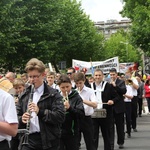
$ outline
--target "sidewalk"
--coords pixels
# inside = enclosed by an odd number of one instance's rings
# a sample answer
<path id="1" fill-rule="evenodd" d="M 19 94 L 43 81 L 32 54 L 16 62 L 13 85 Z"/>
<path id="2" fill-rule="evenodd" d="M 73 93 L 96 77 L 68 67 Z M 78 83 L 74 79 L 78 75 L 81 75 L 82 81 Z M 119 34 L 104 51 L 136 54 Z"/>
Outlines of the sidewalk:
<path id="1" fill-rule="evenodd" d="M 137 128 L 138 132 L 133 132 L 132 130 L 131 137 L 132 138 L 127 138 L 127 136 L 125 136 L 125 139 L 124 150 L 150 150 L 150 115 L 147 115 L 148 111 L 147 105 L 143 106 L 145 107 L 145 111 L 142 115 L 142 117 L 138 117 L 137 120 Z M 99 146 L 98 150 L 104 150 L 103 144 L 103 140 L 100 132 Z M 81 150 L 86 150 L 86 147 L 83 139 L 82 138 L 81 146 Z M 116 136 L 115 139 L 115 149 L 113 150 L 119 150 L 118 145 L 116 143 Z M 146 102 L 145 103 L 146 105 Z"/>

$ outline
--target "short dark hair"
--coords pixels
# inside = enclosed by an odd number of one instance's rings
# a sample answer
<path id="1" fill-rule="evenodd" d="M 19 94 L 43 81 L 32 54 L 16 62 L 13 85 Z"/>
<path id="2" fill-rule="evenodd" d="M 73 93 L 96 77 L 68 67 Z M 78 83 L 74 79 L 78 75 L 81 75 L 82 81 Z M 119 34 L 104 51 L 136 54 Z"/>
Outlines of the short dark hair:
<path id="1" fill-rule="evenodd" d="M 83 73 L 81 72 L 77 73 L 76 73 L 74 77 L 74 81 L 77 82 L 83 80 L 81 81 L 85 81 L 85 77 Z"/>
<path id="2" fill-rule="evenodd" d="M 103 71 L 99 68 L 96 68 L 94 72 L 95 75 L 95 72 L 101 72 L 103 75 Z"/>
<path id="3" fill-rule="evenodd" d="M 113 72 L 117 73 L 117 70 L 115 68 L 111 68 L 109 71 L 109 72 Z"/>
<path id="4" fill-rule="evenodd" d="M 74 74 L 75 72 L 75 68 L 71 67 L 66 70 L 72 70 Z"/>
<path id="5" fill-rule="evenodd" d="M 71 80 L 70 79 L 66 74 L 62 74 L 59 78 L 57 84 L 60 85 L 63 83 L 70 83 L 71 85 Z"/>

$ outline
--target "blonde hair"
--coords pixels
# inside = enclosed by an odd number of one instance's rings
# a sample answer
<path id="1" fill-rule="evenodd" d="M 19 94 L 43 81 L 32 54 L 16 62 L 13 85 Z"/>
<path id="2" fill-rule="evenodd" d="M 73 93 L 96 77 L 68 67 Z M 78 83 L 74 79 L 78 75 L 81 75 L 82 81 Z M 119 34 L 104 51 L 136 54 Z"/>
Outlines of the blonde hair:
<path id="1" fill-rule="evenodd" d="M 14 87 L 21 86 L 19 85 L 25 86 L 25 82 L 20 78 L 16 78 L 15 80 L 14 78 L 13 87 Z"/>
<path id="2" fill-rule="evenodd" d="M 53 72 L 47 72 L 46 76 L 51 76 L 52 74 L 55 78 L 55 73 Z"/>
<path id="3" fill-rule="evenodd" d="M 27 73 L 23 73 L 22 75 L 21 73 L 21 77 L 25 77 L 28 78 L 28 77 Z"/>
<path id="4" fill-rule="evenodd" d="M 29 60 L 26 65 L 25 70 L 26 72 L 36 70 L 41 73 L 45 72 L 45 67 L 44 63 L 36 58 L 33 58 Z"/>

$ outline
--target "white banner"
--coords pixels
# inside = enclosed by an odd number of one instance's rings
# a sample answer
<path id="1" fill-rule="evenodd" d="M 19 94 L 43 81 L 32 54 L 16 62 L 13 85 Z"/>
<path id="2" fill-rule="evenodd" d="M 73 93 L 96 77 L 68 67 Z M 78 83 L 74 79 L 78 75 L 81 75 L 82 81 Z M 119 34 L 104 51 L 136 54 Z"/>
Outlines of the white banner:
<path id="1" fill-rule="evenodd" d="M 129 70 L 130 67 L 133 67 L 134 63 L 135 62 L 130 62 L 128 63 L 120 63 L 119 66 L 120 73 L 124 73 L 128 70 Z"/>
<path id="2" fill-rule="evenodd" d="M 90 62 L 82 61 L 73 59 L 72 62 L 72 67 L 77 68 L 79 68 L 79 70 L 83 70 L 81 69 L 86 68 L 87 70 L 86 74 L 92 74 L 92 66 L 95 71 L 95 68 L 100 68 L 103 72 L 105 74 L 109 73 L 109 70 L 112 68 L 116 68 L 117 72 L 119 72 L 119 62 L 118 57 L 114 57 L 109 59 L 108 59 L 104 61 L 100 61 Z"/>

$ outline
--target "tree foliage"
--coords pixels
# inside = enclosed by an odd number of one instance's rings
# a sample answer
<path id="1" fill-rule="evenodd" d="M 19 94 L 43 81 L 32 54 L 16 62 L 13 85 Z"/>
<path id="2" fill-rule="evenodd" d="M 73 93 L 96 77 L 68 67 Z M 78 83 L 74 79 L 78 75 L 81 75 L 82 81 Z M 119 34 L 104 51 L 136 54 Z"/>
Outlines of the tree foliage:
<path id="1" fill-rule="evenodd" d="M 121 12 L 123 16 L 125 16 L 131 19 L 132 23 L 131 32 L 132 41 L 134 45 L 142 49 L 143 51 L 148 52 L 150 51 L 150 0 L 123 0 L 125 3 L 123 11 Z"/>
<path id="2" fill-rule="evenodd" d="M 105 43 L 104 46 L 104 52 L 105 56 L 104 54 L 105 59 L 111 58 L 112 57 L 119 56 L 119 62 L 135 62 L 139 61 L 139 56 L 136 49 L 132 46 L 129 40 L 129 33 L 124 32 L 123 30 L 119 30 L 117 33 L 113 34 L 112 35 Z"/>
<path id="3" fill-rule="evenodd" d="M 51 62 L 56 67 L 58 62 L 62 60 L 67 61 L 68 66 L 71 66 L 71 60 L 76 59 L 89 60 L 91 56 L 96 59 L 99 55 L 96 55 L 100 48 L 100 44 L 103 39 L 103 37 L 99 34 L 97 32 L 92 21 L 84 14 L 80 4 L 76 2 L 76 0 L 71 1 L 69 0 L 12 0 L 1 0 L 0 3 L 0 51 L 1 53 L 0 62 L 6 69 L 13 70 L 14 67 L 19 67 L 24 68 L 25 63 L 31 58 L 34 57 L 41 59 L 45 63 Z"/>

